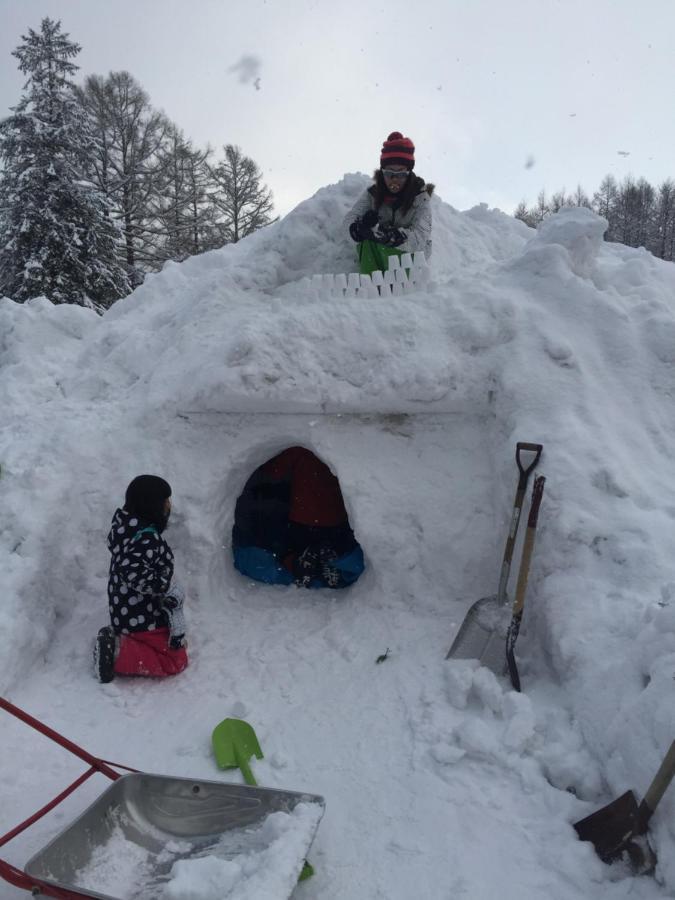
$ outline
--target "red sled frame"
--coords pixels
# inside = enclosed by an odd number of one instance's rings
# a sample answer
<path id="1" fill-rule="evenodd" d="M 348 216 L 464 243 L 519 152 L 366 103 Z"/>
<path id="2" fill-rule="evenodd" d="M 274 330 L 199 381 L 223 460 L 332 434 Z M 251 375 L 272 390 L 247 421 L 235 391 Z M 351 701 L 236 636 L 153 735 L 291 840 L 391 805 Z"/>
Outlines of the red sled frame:
<path id="1" fill-rule="evenodd" d="M 91 776 L 97 773 L 103 774 L 114 782 L 122 774 L 111 767 L 129 772 L 139 771 L 117 763 L 104 760 L 93 756 L 60 734 L 1 697 L 0 707 L 60 745 L 89 764 L 89 769 L 48 803 L 23 822 L 0 838 L 0 848 L 32 825 L 59 804 Z M 0 877 L 16 887 L 30 891 L 36 896 L 40 895 L 68 900 L 79 898 L 88 898 L 92 900 L 91 895 L 83 892 L 56 887 L 33 877 L 0 858 Z"/>

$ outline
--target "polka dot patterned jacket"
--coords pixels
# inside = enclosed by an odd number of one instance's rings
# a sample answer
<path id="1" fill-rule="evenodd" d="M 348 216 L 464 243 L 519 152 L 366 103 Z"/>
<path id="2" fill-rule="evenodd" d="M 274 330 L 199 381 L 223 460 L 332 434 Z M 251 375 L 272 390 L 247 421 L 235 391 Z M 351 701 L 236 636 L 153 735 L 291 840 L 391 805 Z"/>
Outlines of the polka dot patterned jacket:
<path id="1" fill-rule="evenodd" d="M 168 625 L 168 619 L 162 608 L 162 603 L 171 583 L 174 568 L 172 551 L 155 527 L 122 509 L 117 509 L 113 518 L 107 542 L 111 555 L 108 589 L 109 608 L 112 626 L 116 633 L 121 634 L 154 630 Z"/>

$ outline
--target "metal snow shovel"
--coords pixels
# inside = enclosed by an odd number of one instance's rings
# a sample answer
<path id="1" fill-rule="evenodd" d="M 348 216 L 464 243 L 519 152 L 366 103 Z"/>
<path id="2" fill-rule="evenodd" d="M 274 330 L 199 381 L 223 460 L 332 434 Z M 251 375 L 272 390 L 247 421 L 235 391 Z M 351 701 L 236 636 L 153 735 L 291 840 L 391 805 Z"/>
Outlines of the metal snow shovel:
<path id="1" fill-rule="evenodd" d="M 541 444 L 518 442 L 516 448 L 516 460 L 519 472 L 519 478 L 509 530 L 502 563 L 497 594 L 480 599 L 471 606 L 445 658 L 476 659 L 501 676 L 505 670 L 504 645 L 508 623 L 505 617 L 508 604 L 506 591 L 522 508 L 527 488 L 529 476 L 538 463 L 543 448 Z M 522 456 L 526 453 L 534 455 L 528 465 L 524 465 Z"/>
<path id="2" fill-rule="evenodd" d="M 520 628 L 531 559 L 534 545 L 537 522 L 545 481 L 545 476 L 537 476 L 534 483 L 526 533 L 524 541 L 514 603 L 511 618 L 506 637 L 506 660 L 513 688 L 517 691 L 521 690 L 520 680 L 515 657 L 514 649 Z"/>
<path id="3" fill-rule="evenodd" d="M 244 720 L 228 718 L 217 724 L 212 733 L 212 745 L 217 764 L 221 768 L 240 768 L 246 784 L 257 787 L 257 782 L 251 771 L 249 760 L 254 756 L 258 759 L 263 759 L 263 754 L 253 727 Z M 314 875 L 314 870 L 309 861 L 305 859 L 298 881 L 302 881 Z"/>
<path id="4" fill-rule="evenodd" d="M 673 741 L 656 775 L 639 806 L 632 791 L 628 791 L 606 806 L 573 825 L 582 841 L 590 841 L 603 862 L 610 864 L 626 853 L 631 864 L 638 874 L 648 874 L 653 871 L 657 857 L 646 839 L 647 825 L 675 774 L 675 741 Z"/>

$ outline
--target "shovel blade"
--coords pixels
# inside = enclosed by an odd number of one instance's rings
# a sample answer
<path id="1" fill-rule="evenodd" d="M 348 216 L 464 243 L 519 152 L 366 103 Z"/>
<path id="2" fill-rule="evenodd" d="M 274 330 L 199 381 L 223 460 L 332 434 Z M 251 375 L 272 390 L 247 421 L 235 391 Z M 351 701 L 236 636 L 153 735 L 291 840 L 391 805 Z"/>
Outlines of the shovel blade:
<path id="1" fill-rule="evenodd" d="M 508 602 L 499 603 L 496 594 L 476 601 L 468 611 L 447 654 L 446 659 L 475 659 L 498 675 L 503 675 L 506 669 L 506 660 L 505 641 L 511 617 L 511 611 Z"/>
<path id="2" fill-rule="evenodd" d="M 240 768 L 244 765 L 254 756 L 258 759 L 262 759 L 263 755 L 255 731 L 249 723 L 243 720 L 231 718 L 226 718 L 215 727 L 212 733 L 212 745 L 217 765 L 221 768 Z"/>
<path id="3" fill-rule="evenodd" d="M 638 804 L 632 791 L 628 791 L 611 803 L 574 824 L 574 828 L 582 841 L 588 841 L 592 843 L 599 857 L 605 862 L 611 862 L 619 857 L 635 833 L 638 819 Z"/>

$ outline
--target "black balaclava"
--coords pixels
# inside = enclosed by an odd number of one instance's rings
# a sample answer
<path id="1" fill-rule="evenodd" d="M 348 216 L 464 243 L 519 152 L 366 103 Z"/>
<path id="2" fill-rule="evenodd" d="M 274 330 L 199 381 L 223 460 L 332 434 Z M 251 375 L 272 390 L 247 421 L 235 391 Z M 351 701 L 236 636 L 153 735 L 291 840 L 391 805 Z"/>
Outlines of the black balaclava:
<path id="1" fill-rule="evenodd" d="M 165 500 L 171 496 L 171 487 L 163 478 L 153 475 L 141 475 L 133 479 L 126 490 L 124 510 L 155 526 L 161 534 L 166 527 L 170 515 L 164 511 Z"/>

